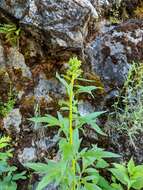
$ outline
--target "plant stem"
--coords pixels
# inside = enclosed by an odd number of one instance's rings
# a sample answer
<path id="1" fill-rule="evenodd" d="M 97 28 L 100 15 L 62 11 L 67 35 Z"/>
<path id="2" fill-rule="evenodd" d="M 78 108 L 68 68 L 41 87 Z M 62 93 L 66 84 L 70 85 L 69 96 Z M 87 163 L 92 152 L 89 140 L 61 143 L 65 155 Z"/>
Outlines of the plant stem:
<path id="1" fill-rule="evenodd" d="M 73 125 L 72 127 L 73 119 L 73 91 L 74 79 L 72 76 L 70 89 L 69 102 L 69 128 L 70 132 L 69 130 L 70 139 L 70 143 L 72 146 L 73 142 Z"/>
<path id="2" fill-rule="evenodd" d="M 74 77 L 72 76 L 70 89 L 69 102 L 69 130 L 70 140 L 70 144 L 73 145 L 73 95 L 74 97 L 73 91 L 74 81 Z M 76 162 L 74 158 L 72 161 L 72 170 L 74 177 L 76 174 Z M 75 190 L 75 183 L 74 180 L 72 186 L 71 190 Z"/>

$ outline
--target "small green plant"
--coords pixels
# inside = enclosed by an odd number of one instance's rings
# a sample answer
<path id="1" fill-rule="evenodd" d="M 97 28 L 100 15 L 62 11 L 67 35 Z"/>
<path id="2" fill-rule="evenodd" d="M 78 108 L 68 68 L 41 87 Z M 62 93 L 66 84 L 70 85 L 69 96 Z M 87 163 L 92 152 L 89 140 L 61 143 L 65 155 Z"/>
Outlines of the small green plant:
<path id="1" fill-rule="evenodd" d="M 21 30 L 19 27 L 18 29 L 16 25 L 12 23 L 13 24 L 0 24 L 0 33 L 5 35 L 6 41 L 7 42 L 11 44 L 12 46 L 16 46 L 19 47 L 19 41 Z"/>
<path id="2" fill-rule="evenodd" d="M 109 20 L 111 24 L 119 24 L 121 21 L 119 9 L 121 5 L 121 0 L 116 0 L 118 1 L 114 1 L 112 9 L 111 8 L 110 13 Z"/>
<path id="3" fill-rule="evenodd" d="M 143 119 L 142 121 L 143 113 L 143 66 L 141 63 L 137 63 L 133 62 L 133 63 L 130 70 L 129 71 L 128 76 L 125 82 L 122 90 L 118 99 L 113 106 L 114 110 L 114 111 L 109 117 L 109 123 L 108 122 L 110 128 L 114 129 L 121 131 L 129 137 L 131 144 L 136 148 L 135 144 L 136 136 L 137 135 L 141 132 L 143 132 Z M 110 123 L 110 121 L 114 121 Z"/>
<path id="4" fill-rule="evenodd" d="M 133 189 L 137 190 L 141 190 L 143 187 L 143 165 L 141 165 L 135 166 L 133 159 L 130 159 L 130 160 L 127 165 L 125 164 L 119 164 L 115 163 L 114 166 L 114 168 L 111 168 L 110 171 L 112 173 L 113 177 L 112 176 L 113 181 L 112 186 L 116 189 L 120 190 L 124 190 L 123 186 L 124 188 L 125 186 L 127 190 Z"/>
<path id="5" fill-rule="evenodd" d="M 25 172 L 19 173 L 17 173 L 17 167 L 13 166 L 11 166 L 8 162 L 11 157 L 12 159 L 12 150 L 7 147 L 9 147 L 9 146 L 11 139 L 8 137 L 3 137 L 1 138 L 0 139 L 0 189 L 5 190 L 16 190 L 17 188 L 17 186 L 16 181 L 20 179 L 26 179 L 25 175 L 24 177 Z M 7 149 L 9 150 L 4 150 Z"/>
<path id="6" fill-rule="evenodd" d="M 8 94 L 8 99 L 6 103 L 3 103 L 0 99 L 0 116 L 5 117 L 12 111 L 15 103 L 15 99 L 12 92 L 11 85 L 10 83 L 10 90 Z"/>
<path id="7" fill-rule="evenodd" d="M 143 19 L 143 2 L 141 2 L 141 5 L 137 7 L 135 11 L 134 12 L 135 17 L 140 18 L 138 19 Z"/>
<path id="8" fill-rule="evenodd" d="M 92 91 L 97 88 L 94 86 L 83 86 L 79 85 L 79 81 L 86 81 L 86 79 L 81 78 L 82 70 L 80 69 L 81 63 L 76 57 L 69 60 L 69 68 L 67 71 L 66 75 L 59 76 L 59 74 L 56 75 L 60 82 L 65 86 L 68 98 L 68 101 L 59 101 L 62 102 L 61 111 L 57 113 L 57 118 L 49 115 L 42 117 L 31 118 L 30 120 L 36 123 L 45 123 L 49 127 L 59 126 L 59 135 L 61 136 L 59 144 L 60 159 L 58 161 L 48 160 L 47 159 L 47 163 L 27 163 L 26 166 L 34 170 L 38 173 L 43 176 L 42 180 L 38 184 L 37 190 L 41 190 L 49 184 L 54 183 L 58 186 L 60 190 L 103 190 L 113 190 L 108 183 L 100 174 L 100 169 L 106 168 L 109 164 L 105 160 L 105 158 L 114 158 L 118 157 L 118 155 L 104 150 L 95 146 L 91 146 L 93 147 L 81 149 L 82 138 L 79 137 L 79 131 L 82 132 L 83 130 L 82 126 L 85 124 L 89 124 L 98 134 L 104 135 L 104 133 L 96 123 L 96 118 L 104 112 L 96 112 L 88 114 L 84 116 L 80 116 L 77 108 L 78 102 L 78 98 L 79 94 L 84 93 L 88 93 L 92 95 Z M 68 117 L 64 117 L 64 111 L 69 113 Z"/>
<path id="9" fill-rule="evenodd" d="M 124 4 L 125 2 L 121 0 L 116 0 L 118 1 L 114 1 L 113 6 L 110 11 L 110 13 L 109 20 L 111 24 L 119 24 L 123 21 L 129 18 L 129 14 L 128 16 L 126 5 Z"/>
<path id="10" fill-rule="evenodd" d="M 112 16 L 109 17 L 110 23 L 113 24 L 117 24 L 121 23 L 121 19 L 119 17 L 120 13 L 119 15 L 119 10 L 115 10 L 112 12 Z"/>

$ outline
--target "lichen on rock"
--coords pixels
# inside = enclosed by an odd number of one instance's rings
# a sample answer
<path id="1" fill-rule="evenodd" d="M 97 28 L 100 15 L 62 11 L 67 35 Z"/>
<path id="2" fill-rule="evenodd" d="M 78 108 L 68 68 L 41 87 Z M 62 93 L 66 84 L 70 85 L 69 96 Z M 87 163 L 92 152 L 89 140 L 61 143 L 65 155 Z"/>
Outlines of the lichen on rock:
<path id="1" fill-rule="evenodd" d="M 93 73 L 94 72 L 99 75 L 102 80 L 107 88 L 107 91 L 115 87 L 121 87 L 123 84 L 127 76 L 128 71 L 133 60 L 138 60 L 138 61 L 143 59 L 142 49 L 143 37 L 143 25 L 142 21 L 134 20 L 130 20 L 113 28 L 108 32 L 97 38 L 92 43 L 88 45 L 85 51 L 86 57 L 87 57 L 86 61 L 91 65 L 91 69 Z"/>

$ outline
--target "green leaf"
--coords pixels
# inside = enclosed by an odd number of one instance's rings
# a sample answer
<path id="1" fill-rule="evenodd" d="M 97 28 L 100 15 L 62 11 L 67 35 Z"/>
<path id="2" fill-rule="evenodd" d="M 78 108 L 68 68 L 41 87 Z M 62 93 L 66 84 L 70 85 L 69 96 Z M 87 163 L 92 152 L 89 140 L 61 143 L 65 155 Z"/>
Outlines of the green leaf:
<path id="1" fill-rule="evenodd" d="M 26 179 L 26 176 L 24 176 L 26 173 L 26 171 L 23 171 L 23 172 L 16 174 L 13 175 L 12 180 L 16 181 L 17 180 L 22 179 Z"/>
<path id="2" fill-rule="evenodd" d="M 46 116 L 42 117 L 34 117 L 29 119 L 29 120 L 34 122 L 37 123 L 47 123 L 49 127 L 50 126 L 59 126 L 60 124 L 58 119 L 57 118 L 47 114 Z"/>
<path id="3" fill-rule="evenodd" d="M 86 124 L 89 124 L 98 134 L 102 135 L 107 136 L 96 123 L 91 121 L 90 123 L 90 121 Z"/>
<path id="4" fill-rule="evenodd" d="M 15 31 L 15 33 L 18 37 L 20 35 L 21 29 L 19 27 L 19 29 Z"/>
<path id="5" fill-rule="evenodd" d="M 76 121 L 76 118 L 79 122 L 79 127 L 82 127 L 82 125 L 87 124 L 91 125 L 92 128 L 98 133 L 104 135 L 106 135 L 100 128 L 96 123 L 96 121 L 97 117 L 106 112 L 94 112 L 89 114 L 88 114 L 84 116 L 77 116 L 79 117 L 75 118 Z"/>
<path id="6" fill-rule="evenodd" d="M 120 185 L 122 184 L 112 183 L 111 186 L 112 186 L 114 190 L 124 190 L 122 186 Z"/>
<path id="7" fill-rule="evenodd" d="M 17 169 L 17 167 L 15 166 L 8 166 L 8 171 L 11 172 L 15 172 Z"/>
<path id="8" fill-rule="evenodd" d="M 56 77 L 66 88 L 68 94 L 70 94 L 70 86 L 69 85 L 63 77 L 62 79 L 58 73 L 56 73 Z"/>
<path id="9" fill-rule="evenodd" d="M 92 91 L 97 89 L 97 87 L 93 86 L 85 86 L 75 85 L 77 86 L 74 86 L 78 88 L 76 92 L 76 94 L 84 93 L 88 93 L 92 96 L 93 96 Z"/>
<path id="10" fill-rule="evenodd" d="M 81 141 L 79 138 L 79 132 L 78 128 L 77 128 L 73 130 L 73 141 L 74 151 L 77 153 L 80 147 Z"/>
<path id="11" fill-rule="evenodd" d="M 131 158 L 127 165 L 127 168 L 130 175 L 132 175 L 134 173 L 135 169 L 135 165 L 133 159 Z"/>
<path id="12" fill-rule="evenodd" d="M 85 186 L 86 190 L 103 190 L 101 188 L 94 184 L 90 183 L 86 183 Z"/>
<path id="13" fill-rule="evenodd" d="M 62 116 L 60 112 L 57 112 L 59 121 L 59 124 L 62 131 L 63 131 L 67 138 L 68 138 L 69 132 L 69 119 Z"/>
<path id="14" fill-rule="evenodd" d="M 99 160 L 98 160 L 96 164 L 96 168 L 105 168 L 109 166 L 109 165 L 105 160 L 101 159 Z"/>
<path id="15" fill-rule="evenodd" d="M 112 188 L 109 183 L 104 177 L 100 176 L 98 183 L 98 184 L 102 189 L 107 190 L 116 190 Z"/>
<path id="16" fill-rule="evenodd" d="M 95 80 L 91 80 L 82 78 L 77 78 L 77 80 L 87 82 L 95 82 Z"/>
<path id="17" fill-rule="evenodd" d="M 53 182 L 50 175 L 46 175 L 46 177 L 45 175 L 39 183 L 36 189 L 37 190 L 43 190 L 46 186 L 52 182 Z"/>
<path id="18" fill-rule="evenodd" d="M 48 164 L 40 163 L 26 163 L 25 166 L 26 167 L 30 168 L 34 170 L 38 173 L 48 173 L 49 169 L 49 165 Z"/>
<path id="19" fill-rule="evenodd" d="M 132 176 L 143 176 L 143 165 L 139 165 L 135 167 L 134 171 L 134 175 Z"/>
<path id="20" fill-rule="evenodd" d="M 95 183 L 93 184 L 97 184 L 100 176 L 99 173 L 96 169 L 92 168 L 88 168 L 85 170 L 85 174 L 87 171 L 88 175 L 89 176 L 84 177 L 84 180 L 89 181 L 91 180 Z"/>
<path id="21" fill-rule="evenodd" d="M 89 150 L 86 152 L 85 152 L 84 156 L 87 157 L 93 157 L 97 160 L 99 160 L 103 158 L 116 158 L 121 157 L 119 155 L 111 152 L 106 151 L 102 150 L 104 149 L 98 148 L 95 146 L 90 150 Z"/>
<path id="22" fill-rule="evenodd" d="M 10 137 L 4 137 L 6 136 L 0 138 L 0 149 L 5 147 L 9 145 L 10 139 L 11 141 Z"/>
<path id="23" fill-rule="evenodd" d="M 135 189 L 139 190 L 143 188 L 143 177 L 141 176 L 142 177 L 138 177 L 133 180 L 132 187 Z"/>
<path id="24" fill-rule="evenodd" d="M 82 169 L 84 172 L 86 168 L 90 166 L 95 162 L 96 158 L 92 157 L 86 157 L 84 154 L 82 157 Z"/>
<path id="25" fill-rule="evenodd" d="M 106 112 L 104 111 L 99 111 L 101 112 L 96 112 L 90 113 L 84 116 L 81 116 L 79 119 L 84 122 L 84 123 L 89 122 L 92 120 L 94 121 L 98 118 L 97 117 L 104 113 Z"/>
<path id="26" fill-rule="evenodd" d="M 128 183 L 130 180 L 127 174 L 127 171 L 125 170 L 126 171 L 114 168 L 111 169 L 108 170 L 117 178 L 115 179 L 117 179 L 122 183 L 125 185 L 128 185 Z"/>
<path id="27" fill-rule="evenodd" d="M 61 152 L 62 152 L 63 159 L 67 161 L 68 160 L 72 160 L 73 156 L 74 156 L 73 153 L 73 146 L 68 142 L 64 139 L 61 139 L 59 143 L 59 147 Z"/>
<path id="28" fill-rule="evenodd" d="M 5 181 L 1 184 L 0 182 L 0 190 L 17 190 L 17 186 L 15 182 L 9 182 Z"/>

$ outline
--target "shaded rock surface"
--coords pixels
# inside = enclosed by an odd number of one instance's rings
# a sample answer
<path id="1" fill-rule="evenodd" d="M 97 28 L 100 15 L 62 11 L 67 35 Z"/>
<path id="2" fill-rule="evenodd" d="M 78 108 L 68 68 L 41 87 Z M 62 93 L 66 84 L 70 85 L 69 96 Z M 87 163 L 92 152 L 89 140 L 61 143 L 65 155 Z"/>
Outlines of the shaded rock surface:
<path id="1" fill-rule="evenodd" d="M 138 20 L 131 20 L 129 21 L 124 23 L 118 26 L 116 26 L 110 31 L 96 38 L 96 40 L 91 43 L 86 49 L 85 52 L 87 59 L 86 58 L 88 65 L 87 69 L 89 70 L 89 64 L 91 67 L 91 71 L 99 75 L 104 83 L 107 89 L 107 91 L 115 87 L 121 87 L 123 84 L 127 76 L 128 71 L 133 60 L 134 61 L 138 61 L 143 59 L 143 22 Z"/>
<path id="2" fill-rule="evenodd" d="M 0 70 L 2 70 L 5 65 L 5 61 L 4 50 L 1 40 L 0 41 L 0 64 L 1 62 L 0 66 Z"/>
<path id="3" fill-rule="evenodd" d="M 37 85 L 34 90 L 34 94 L 37 100 L 39 100 L 43 98 L 45 98 L 47 102 L 53 101 L 52 98 L 53 97 L 59 99 L 57 98 L 62 98 L 66 93 L 65 89 L 58 80 L 54 78 L 48 79 L 47 79 L 45 75 L 41 74 L 39 77 L 39 80 Z"/>
<path id="4" fill-rule="evenodd" d="M 20 125 L 22 121 L 22 116 L 18 108 L 14 109 L 4 118 L 4 127 L 7 131 L 11 131 L 11 130 L 17 133 L 21 132 L 20 131 Z"/>
<path id="5" fill-rule="evenodd" d="M 21 153 L 18 154 L 18 159 L 21 164 L 24 164 L 28 162 L 33 162 L 37 160 L 36 149 L 32 147 L 28 148 L 27 147 L 25 148 L 24 149 Z"/>
<path id="6" fill-rule="evenodd" d="M 78 110 L 81 116 L 84 116 L 95 111 L 95 107 L 90 103 L 87 101 L 79 101 L 78 106 Z"/>
<path id="7" fill-rule="evenodd" d="M 114 131 L 111 131 L 109 139 L 110 143 L 110 145 L 109 150 L 112 151 L 117 150 L 115 151 L 119 152 L 122 157 L 123 158 L 121 158 L 123 162 L 127 161 L 128 159 L 129 161 L 132 156 L 136 162 L 142 164 L 143 162 L 143 152 L 142 145 L 143 147 L 143 142 L 142 133 L 140 136 L 139 134 L 136 140 L 135 139 L 136 147 L 134 147 L 131 143 L 129 139 L 130 138 L 126 136 L 126 135 L 119 132 L 112 130 Z"/>
<path id="8" fill-rule="evenodd" d="M 23 78 L 31 79 L 32 75 L 30 70 L 28 66 L 25 63 L 25 59 L 23 55 L 23 54 L 20 53 L 17 48 L 11 48 L 10 47 L 9 52 L 7 56 L 8 57 L 7 66 L 9 70 L 9 71 L 14 72 L 18 71 L 20 72 L 20 76 Z"/>
<path id="9" fill-rule="evenodd" d="M 55 146 L 59 140 L 59 138 L 60 137 L 56 136 L 52 138 L 49 137 L 45 137 L 40 139 L 35 142 L 36 145 L 38 149 L 42 150 L 43 151 L 47 151 L 52 148 L 55 147 Z"/>

